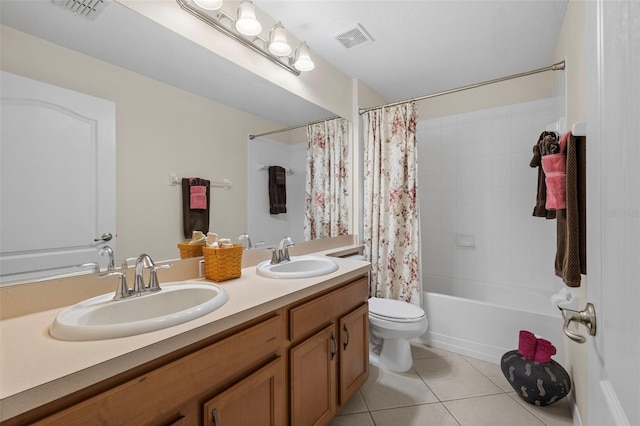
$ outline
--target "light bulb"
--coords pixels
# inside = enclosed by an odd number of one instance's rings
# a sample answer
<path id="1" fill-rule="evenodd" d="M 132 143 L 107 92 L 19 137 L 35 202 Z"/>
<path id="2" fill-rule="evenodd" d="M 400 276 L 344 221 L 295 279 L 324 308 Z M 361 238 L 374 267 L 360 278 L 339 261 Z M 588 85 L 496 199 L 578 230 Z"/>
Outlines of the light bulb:
<path id="1" fill-rule="evenodd" d="M 241 2 L 238 8 L 237 19 L 235 26 L 238 32 L 247 36 L 253 36 L 257 35 L 262 31 L 262 27 L 255 14 L 255 9 L 253 3 L 245 0 Z"/>
<path id="2" fill-rule="evenodd" d="M 310 71 L 314 69 L 315 65 L 310 57 L 310 53 L 308 45 L 304 41 L 296 50 L 295 54 L 294 65 L 295 68 L 300 71 Z"/>
<path id="3" fill-rule="evenodd" d="M 223 4 L 223 0 L 193 0 L 196 5 L 203 9 L 210 10 L 215 10 L 219 9 L 222 5 Z"/>
<path id="4" fill-rule="evenodd" d="M 279 21 L 271 30 L 269 40 L 269 46 L 268 48 L 270 52 L 277 56 L 286 56 L 290 54 L 292 49 L 291 48 L 287 41 L 286 31 L 283 25 Z"/>

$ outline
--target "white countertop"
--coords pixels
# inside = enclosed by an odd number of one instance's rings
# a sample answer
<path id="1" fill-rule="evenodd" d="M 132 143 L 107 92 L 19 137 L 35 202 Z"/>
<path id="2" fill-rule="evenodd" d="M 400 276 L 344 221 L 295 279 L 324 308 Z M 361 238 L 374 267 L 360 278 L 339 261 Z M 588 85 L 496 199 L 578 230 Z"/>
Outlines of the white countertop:
<path id="1" fill-rule="evenodd" d="M 279 280 L 260 277 L 255 272 L 255 267 L 243 268 L 241 278 L 217 283 L 227 291 L 229 299 L 226 304 L 209 314 L 194 320 L 162 330 L 122 338 L 94 341 L 73 342 L 56 340 L 48 335 L 49 326 L 63 307 L 0 321 L 0 422 L 47 403 L 218 333 L 308 296 L 367 273 L 371 267 L 368 261 L 334 258 L 340 267 L 337 271 L 321 277 Z"/>

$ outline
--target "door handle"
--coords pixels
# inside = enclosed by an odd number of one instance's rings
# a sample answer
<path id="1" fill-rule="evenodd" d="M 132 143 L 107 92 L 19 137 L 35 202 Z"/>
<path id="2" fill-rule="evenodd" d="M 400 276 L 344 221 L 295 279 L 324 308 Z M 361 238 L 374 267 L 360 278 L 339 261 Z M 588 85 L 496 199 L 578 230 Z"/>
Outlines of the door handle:
<path id="1" fill-rule="evenodd" d="M 92 241 L 97 242 L 102 241 L 106 242 L 111 240 L 113 236 L 112 235 L 111 233 L 105 233 L 99 238 L 97 238 Z"/>
<path id="2" fill-rule="evenodd" d="M 581 323 L 587 328 L 589 335 L 594 336 L 596 335 L 596 315 L 594 305 L 588 302 L 585 309 L 581 311 L 574 311 L 574 310 L 559 308 L 561 309 L 564 320 L 563 330 L 565 335 L 571 339 L 579 343 L 586 343 L 586 338 L 582 335 L 575 333 L 568 328 L 571 322 L 574 321 Z"/>

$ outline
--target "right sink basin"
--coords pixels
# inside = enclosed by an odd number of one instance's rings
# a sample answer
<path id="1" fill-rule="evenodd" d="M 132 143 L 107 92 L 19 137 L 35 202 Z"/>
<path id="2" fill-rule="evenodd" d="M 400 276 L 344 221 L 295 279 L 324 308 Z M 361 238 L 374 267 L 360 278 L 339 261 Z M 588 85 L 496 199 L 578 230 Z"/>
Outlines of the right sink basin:
<path id="1" fill-rule="evenodd" d="M 307 278 L 325 275 L 338 270 L 338 265 L 332 258 L 321 256 L 304 255 L 306 256 L 292 256 L 291 260 L 282 262 L 277 264 L 271 264 L 270 261 L 265 261 L 257 265 L 256 270 L 258 275 L 268 278 L 285 279 Z"/>

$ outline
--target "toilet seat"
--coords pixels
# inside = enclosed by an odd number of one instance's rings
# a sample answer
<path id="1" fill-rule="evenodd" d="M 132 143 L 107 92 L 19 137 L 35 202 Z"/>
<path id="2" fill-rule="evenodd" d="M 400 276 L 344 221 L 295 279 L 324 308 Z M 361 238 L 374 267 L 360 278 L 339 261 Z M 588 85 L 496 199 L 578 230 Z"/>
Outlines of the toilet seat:
<path id="1" fill-rule="evenodd" d="M 414 322 L 422 320 L 426 315 L 423 309 L 417 306 L 409 303 L 397 300 L 373 297 L 369 299 L 369 316 L 383 320 L 398 322 Z"/>

